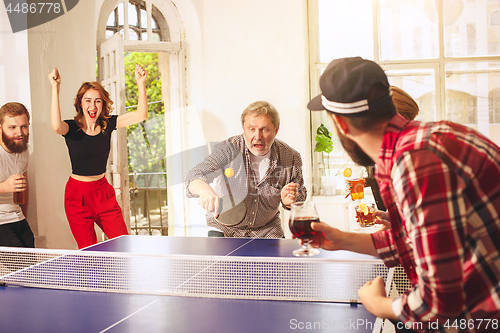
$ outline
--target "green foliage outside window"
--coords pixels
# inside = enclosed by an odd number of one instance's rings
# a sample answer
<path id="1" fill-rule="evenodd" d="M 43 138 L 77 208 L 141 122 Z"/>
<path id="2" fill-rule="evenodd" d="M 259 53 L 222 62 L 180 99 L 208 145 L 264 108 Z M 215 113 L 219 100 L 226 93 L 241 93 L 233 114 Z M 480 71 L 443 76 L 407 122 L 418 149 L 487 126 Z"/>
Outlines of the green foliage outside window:
<path id="1" fill-rule="evenodd" d="M 165 111 L 162 96 L 161 87 L 162 83 L 158 66 L 158 53 L 139 53 L 131 52 L 126 54 L 124 58 L 125 74 L 125 82 L 126 102 L 127 112 L 135 111 L 137 106 L 138 96 L 137 86 L 135 78 L 135 64 L 139 64 L 147 70 L 148 76 L 146 83 L 148 102 L 148 120 L 144 122 L 127 127 L 127 137 L 129 156 L 129 172 L 135 171 L 140 173 L 149 172 L 166 172 L 166 167 L 165 126 L 164 115 Z"/>

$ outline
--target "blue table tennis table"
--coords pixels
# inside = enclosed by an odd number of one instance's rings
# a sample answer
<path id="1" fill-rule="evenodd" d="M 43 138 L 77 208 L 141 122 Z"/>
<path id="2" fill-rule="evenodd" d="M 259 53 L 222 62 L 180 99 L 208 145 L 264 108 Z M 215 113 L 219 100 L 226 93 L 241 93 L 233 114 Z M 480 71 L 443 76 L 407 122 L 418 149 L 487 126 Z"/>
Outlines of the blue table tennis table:
<path id="1" fill-rule="evenodd" d="M 369 313 L 361 304 L 262 300 L 250 300 L 115 293 L 45 289 L 10 286 L 2 286 L 0 290 L 0 332 L 86 332 L 187 332 L 191 333 L 206 332 L 294 332 L 298 331 L 317 332 L 371 332 L 380 331 L 381 321 Z M 90 251 L 126 252 L 145 254 L 175 254 L 225 256 L 293 257 L 292 251 L 298 247 L 297 241 L 289 239 L 210 238 L 198 237 L 176 237 L 122 236 L 81 250 Z M 321 251 L 320 258 L 355 257 L 360 255 L 343 251 L 332 252 Z"/>

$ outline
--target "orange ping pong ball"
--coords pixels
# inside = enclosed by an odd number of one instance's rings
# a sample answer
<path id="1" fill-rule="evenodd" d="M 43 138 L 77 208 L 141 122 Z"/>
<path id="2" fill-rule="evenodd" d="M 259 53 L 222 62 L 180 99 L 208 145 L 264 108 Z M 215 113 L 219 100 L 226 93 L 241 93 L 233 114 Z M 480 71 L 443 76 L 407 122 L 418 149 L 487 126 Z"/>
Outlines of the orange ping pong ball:
<path id="1" fill-rule="evenodd" d="M 225 176 L 228 178 L 230 178 L 234 176 L 234 172 L 232 168 L 226 168 L 224 174 L 225 172 Z"/>

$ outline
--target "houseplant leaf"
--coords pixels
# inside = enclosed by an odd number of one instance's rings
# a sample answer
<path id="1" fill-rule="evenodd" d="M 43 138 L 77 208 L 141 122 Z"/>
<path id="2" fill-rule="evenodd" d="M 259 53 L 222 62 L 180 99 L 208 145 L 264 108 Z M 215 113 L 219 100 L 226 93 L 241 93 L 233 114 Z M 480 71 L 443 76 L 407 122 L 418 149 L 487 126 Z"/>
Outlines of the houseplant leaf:
<path id="1" fill-rule="evenodd" d="M 321 135 L 325 136 L 330 139 L 331 139 L 331 134 L 328 129 L 323 125 L 325 124 L 321 124 L 317 129 L 317 135 Z"/>
<path id="2" fill-rule="evenodd" d="M 333 148 L 333 144 L 332 140 L 328 137 L 322 134 L 318 134 L 316 137 L 316 141 L 315 151 L 318 152 L 323 152 L 328 153 L 332 152 Z"/>

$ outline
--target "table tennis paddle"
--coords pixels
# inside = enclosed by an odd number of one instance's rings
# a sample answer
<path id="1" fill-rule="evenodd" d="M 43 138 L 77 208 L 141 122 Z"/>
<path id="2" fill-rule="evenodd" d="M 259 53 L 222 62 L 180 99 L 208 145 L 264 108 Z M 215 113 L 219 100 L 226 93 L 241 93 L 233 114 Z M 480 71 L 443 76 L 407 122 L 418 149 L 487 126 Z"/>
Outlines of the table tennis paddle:
<path id="1" fill-rule="evenodd" d="M 228 180 L 224 172 L 222 172 L 222 177 L 223 177 L 228 191 L 228 195 L 221 198 L 219 204 L 219 213 L 216 219 L 218 222 L 226 226 L 233 226 L 238 224 L 242 222 L 246 215 L 247 208 L 244 200 L 237 204 L 235 204 L 234 198 L 231 191 Z"/>

